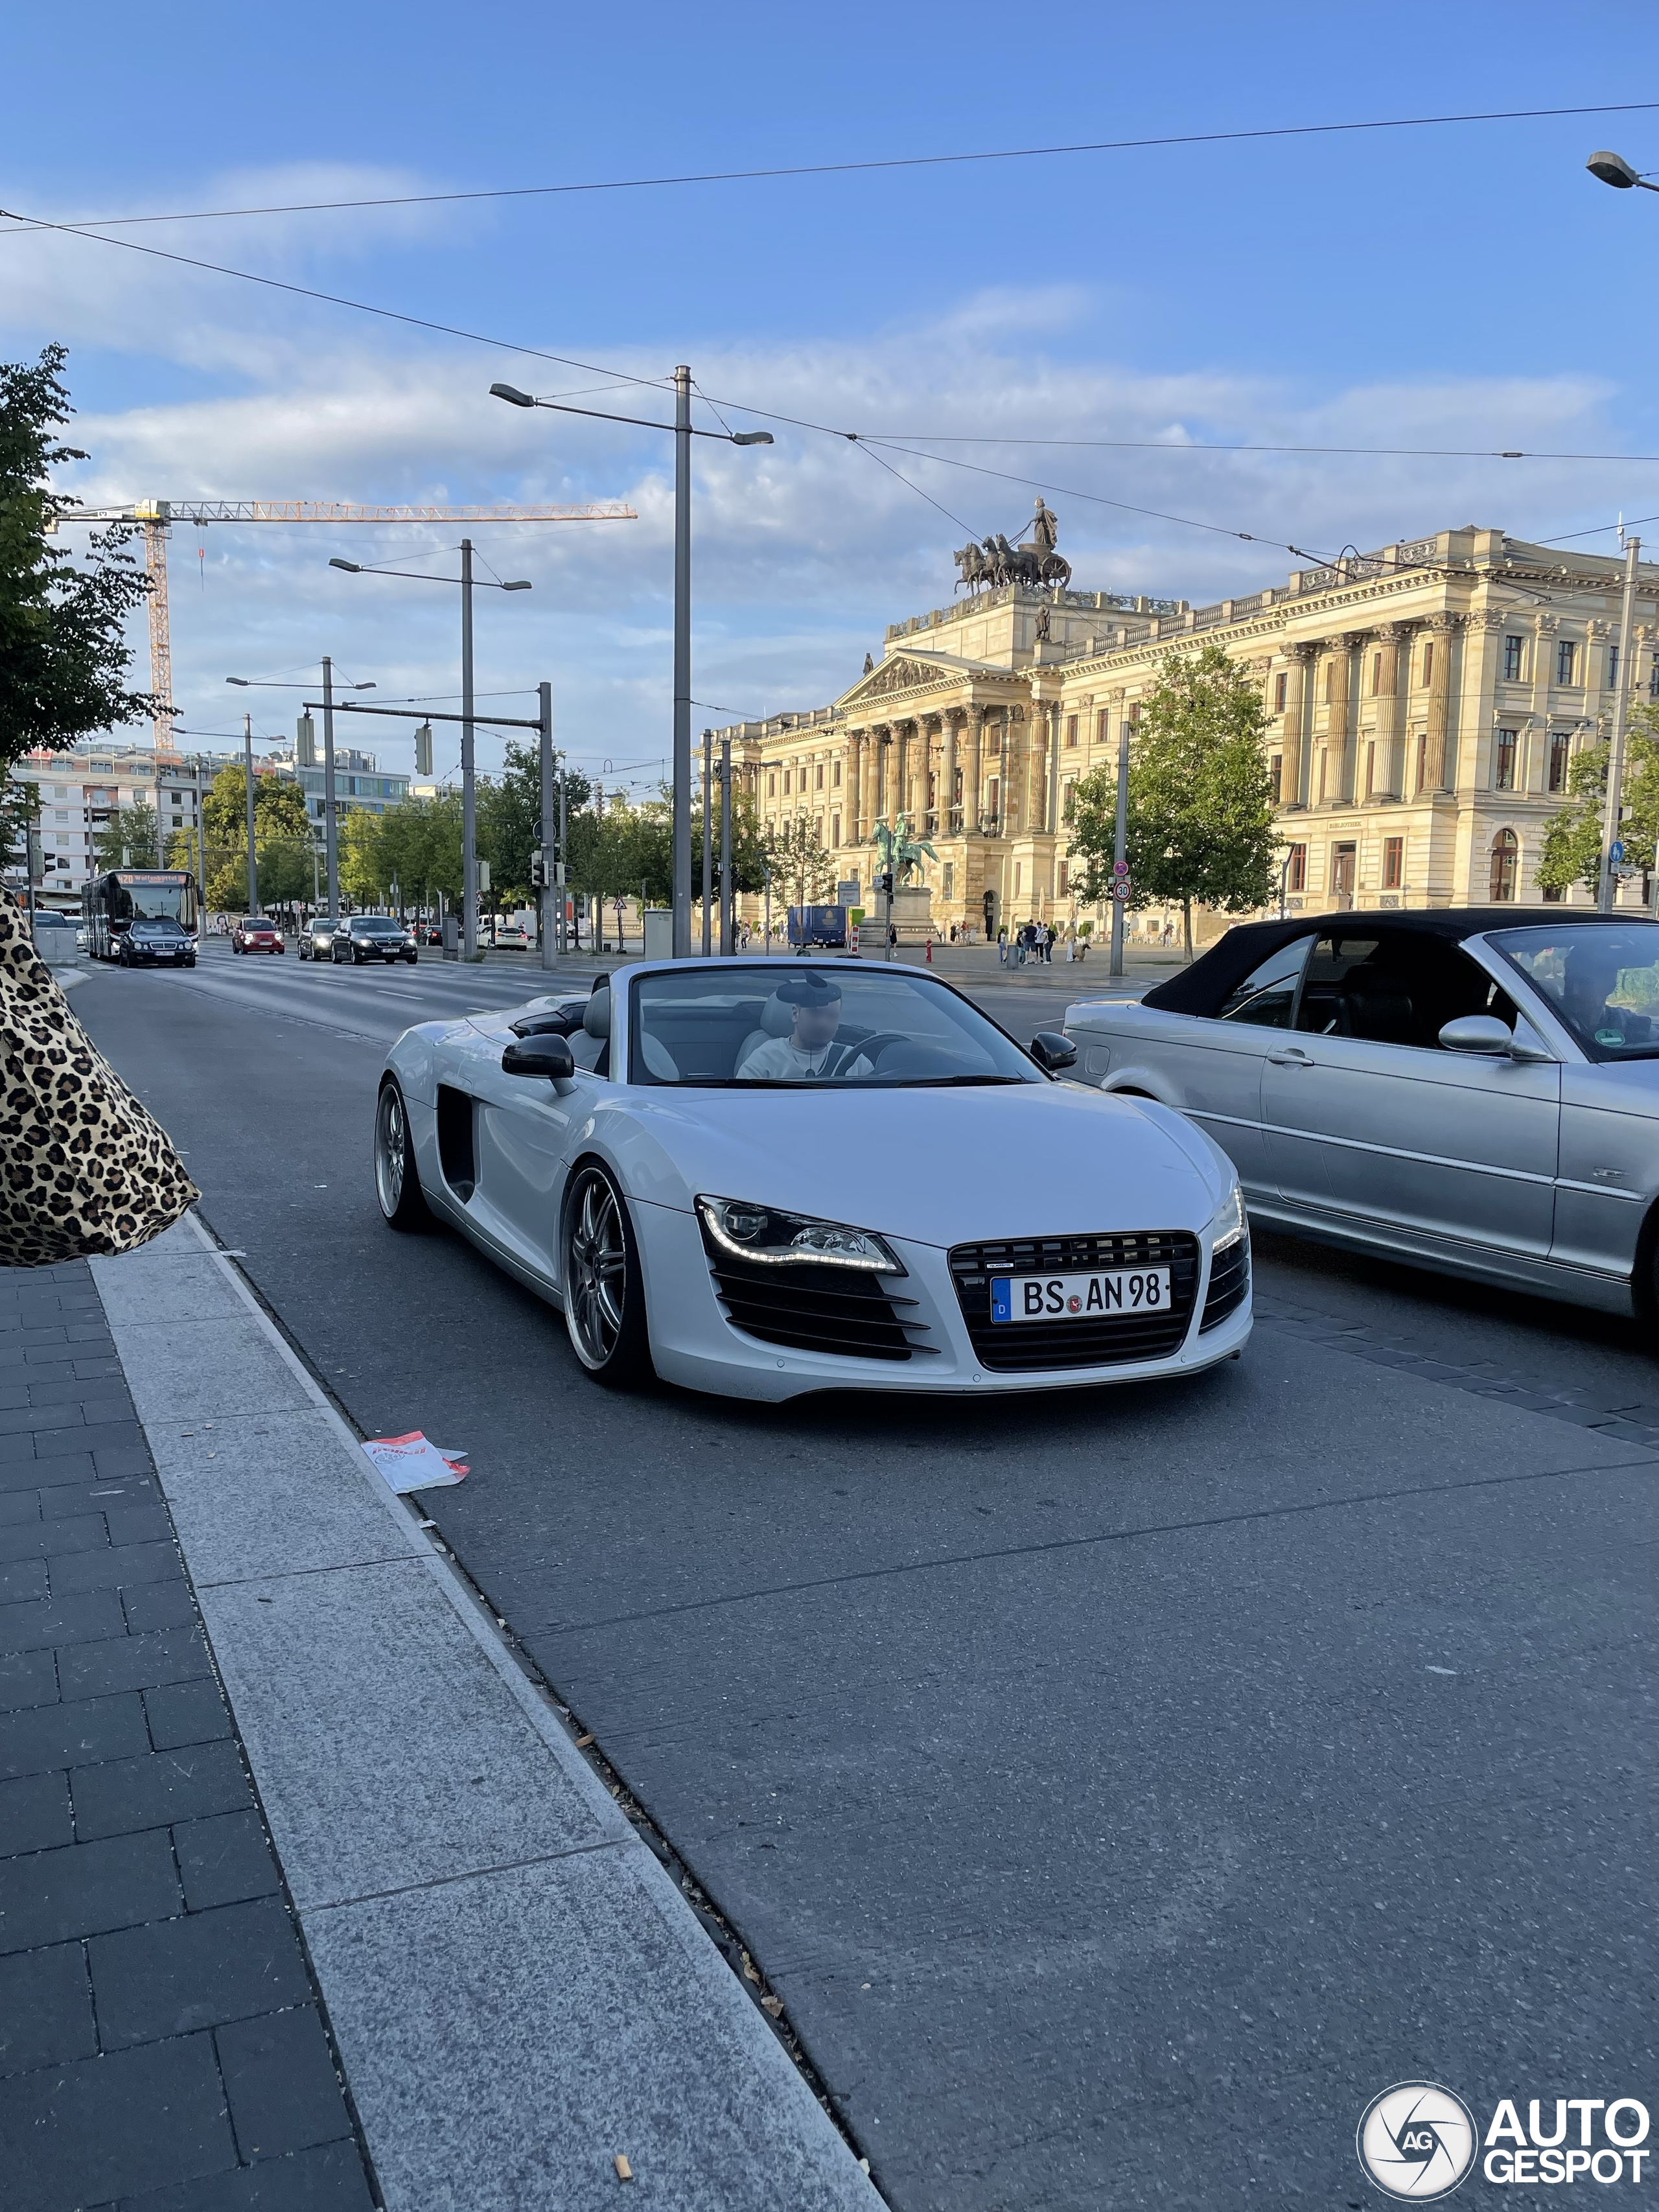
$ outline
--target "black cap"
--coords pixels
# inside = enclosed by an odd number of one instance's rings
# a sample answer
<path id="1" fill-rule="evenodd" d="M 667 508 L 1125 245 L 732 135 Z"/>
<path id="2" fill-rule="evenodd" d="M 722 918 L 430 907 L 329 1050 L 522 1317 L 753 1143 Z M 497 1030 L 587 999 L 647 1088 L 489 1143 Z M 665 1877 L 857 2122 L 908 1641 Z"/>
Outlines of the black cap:
<path id="1" fill-rule="evenodd" d="M 781 983 L 775 994 L 781 1003 L 793 1006 L 823 1008 L 840 1002 L 842 995 L 838 983 L 817 971 L 807 969 Z"/>

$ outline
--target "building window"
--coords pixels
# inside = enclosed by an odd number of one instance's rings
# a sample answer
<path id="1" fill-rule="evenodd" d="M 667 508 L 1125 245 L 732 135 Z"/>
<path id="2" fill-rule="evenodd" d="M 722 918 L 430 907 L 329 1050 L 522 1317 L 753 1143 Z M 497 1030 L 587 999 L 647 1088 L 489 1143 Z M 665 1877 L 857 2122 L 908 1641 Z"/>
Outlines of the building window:
<path id="1" fill-rule="evenodd" d="M 1510 635 L 1505 636 L 1504 650 L 1504 675 L 1506 681 L 1520 681 L 1523 679 L 1524 667 L 1524 639 L 1522 635 Z"/>
<path id="2" fill-rule="evenodd" d="M 1075 817 L 1075 796 L 1076 779 L 1073 778 L 1066 781 L 1063 787 L 1062 817 L 1066 823 L 1072 823 Z"/>
<path id="3" fill-rule="evenodd" d="M 783 771 L 782 781 L 782 792 L 785 796 L 788 795 L 791 788 L 790 775 L 790 771 L 787 769 Z"/>
<path id="4" fill-rule="evenodd" d="M 946 862 L 942 865 L 942 894 L 945 900 L 950 900 L 954 895 L 954 863 Z"/>
<path id="5" fill-rule="evenodd" d="M 1434 662 L 1434 641 L 1430 641 L 1425 645 L 1422 666 L 1422 685 L 1426 688 L 1432 681 Z"/>
<path id="6" fill-rule="evenodd" d="M 1317 791 L 1317 799 L 1322 804 L 1327 795 L 1327 773 L 1328 753 L 1328 748 L 1321 748 L 1319 757 Z"/>
<path id="7" fill-rule="evenodd" d="M 1270 757 L 1268 766 L 1270 789 L 1270 803 L 1276 808 L 1281 804 L 1282 797 L 1283 755 L 1274 755 Z"/>
<path id="8" fill-rule="evenodd" d="M 816 787 L 822 790 L 824 787 L 824 769 L 821 763 L 816 768 Z"/>
<path id="9" fill-rule="evenodd" d="M 1382 653 L 1378 652 L 1373 654 L 1370 675 L 1370 693 L 1374 696 L 1379 693 L 1382 659 Z"/>
<path id="10" fill-rule="evenodd" d="M 1496 731 L 1493 762 L 1493 788 L 1508 792 L 1515 788 L 1517 732 L 1515 729 L 1500 727 Z"/>
<path id="11" fill-rule="evenodd" d="M 1131 704 L 1128 709 L 1128 717 L 1132 728 L 1138 728 L 1141 720 L 1142 706 L 1139 700 Z"/>
<path id="12" fill-rule="evenodd" d="M 1403 883 L 1403 837 L 1396 836 L 1385 839 L 1383 848 L 1383 886 L 1385 890 L 1398 890 Z"/>
<path id="13" fill-rule="evenodd" d="M 1420 795 L 1425 787 L 1427 749 L 1427 738 L 1425 732 L 1419 734 L 1416 744 L 1415 793 Z"/>
<path id="14" fill-rule="evenodd" d="M 831 819 L 831 842 L 833 848 L 839 848 L 842 842 L 842 817 L 836 814 Z"/>
<path id="15" fill-rule="evenodd" d="M 988 798 L 987 805 L 988 817 L 994 823 L 999 816 L 1000 781 L 998 778 L 991 778 L 987 787 Z"/>
<path id="16" fill-rule="evenodd" d="M 1103 744 L 1107 741 L 1109 731 L 1108 710 L 1099 709 L 1096 716 L 1096 741 Z M 1656 662 L 1656 675 L 1659 677 L 1659 662 Z"/>
<path id="17" fill-rule="evenodd" d="M 832 786 L 838 788 L 842 781 L 842 759 L 838 757 L 832 764 Z"/>
<path id="18" fill-rule="evenodd" d="M 1492 904 L 1512 902 L 1515 897 L 1518 856 L 1518 840 L 1514 830 L 1506 828 L 1498 831 L 1492 841 L 1491 860 L 1489 895 Z"/>
<path id="19" fill-rule="evenodd" d="M 1066 744 L 1068 748 L 1075 748 L 1079 742 L 1079 717 L 1073 714 L 1067 717 L 1066 729 Z"/>
<path id="20" fill-rule="evenodd" d="M 1022 877 L 1022 864 L 1016 861 L 1013 874 L 1013 890 L 1016 900 L 1020 896 Z"/>
<path id="21" fill-rule="evenodd" d="M 1557 646 L 1557 668 L 1556 679 L 1559 685 L 1570 686 L 1574 684 L 1577 648 L 1574 640 L 1560 639 Z"/>
<path id="22" fill-rule="evenodd" d="M 1288 680 L 1287 673 L 1281 672 L 1274 678 L 1273 710 L 1276 714 L 1284 714 L 1286 710 Z"/>
<path id="23" fill-rule="evenodd" d="M 1286 888 L 1289 892 L 1301 892 L 1305 889 L 1306 875 L 1307 846 L 1304 843 L 1296 843 L 1290 846 L 1288 866 L 1286 872 Z"/>
<path id="24" fill-rule="evenodd" d="M 1375 786 L 1376 750 L 1375 742 L 1368 743 L 1366 751 L 1365 795 L 1368 799 L 1374 795 Z"/>
<path id="25" fill-rule="evenodd" d="M 1571 755 L 1571 735 L 1565 732 L 1554 732 L 1550 735 L 1547 772 L 1547 788 L 1552 793 L 1562 793 L 1566 790 Z"/>
<path id="26" fill-rule="evenodd" d="M 1656 652 L 1653 665 L 1650 674 L 1649 685 L 1649 695 L 1650 699 L 1659 701 L 1659 652 Z"/>
<path id="27" fill-rule="evenodd" d="M 1062 859 L 1059 865 L 1059 880 L 1058 888 L 1060 894 L 1065 895 L 1069 892 L 1069 861 Z"/>
<path id="28" fill-rule="evenodd" d="M 1323 678 L 1323 700 L 1328 705 L 1333 700 L 1334 662 L 1328 660 L 1325 665 Z"/>

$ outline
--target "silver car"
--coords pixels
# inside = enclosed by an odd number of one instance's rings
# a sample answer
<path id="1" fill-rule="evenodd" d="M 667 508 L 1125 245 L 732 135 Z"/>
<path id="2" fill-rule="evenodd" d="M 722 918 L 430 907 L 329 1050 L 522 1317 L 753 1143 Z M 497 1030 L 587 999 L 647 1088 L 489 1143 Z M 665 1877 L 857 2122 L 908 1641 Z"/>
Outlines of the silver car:
<path id="1" fill-rule="evenodd" d="M 1659 1312 L 1659 922 L 1548 907 L 1343 914 L 1235 927 L 1189 969 L 1134 1001 L 1109 1000 L 1072 1006 L 1066 1027 L 1080 1050 L 1076 1076 L 1112 1091 L 1153 1097 L 1192 1115 L 1234 1158 L 1251 1216 L 1264 1225 L 1622 1314 Z"/>

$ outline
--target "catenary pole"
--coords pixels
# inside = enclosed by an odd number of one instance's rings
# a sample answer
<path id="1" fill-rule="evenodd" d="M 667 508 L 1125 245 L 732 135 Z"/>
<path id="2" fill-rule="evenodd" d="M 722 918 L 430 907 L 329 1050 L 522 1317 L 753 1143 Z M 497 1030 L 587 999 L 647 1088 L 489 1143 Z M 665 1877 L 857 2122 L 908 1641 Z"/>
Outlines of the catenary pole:
<path id="1" fill-rule="evenodd" d="M 558 860 L 556 872 L 558 878 L 557 893 L 558 941 L 561 953 L 568 950 L 567 897 L 566 889 L 567 873 L 566 854 L 568 850 L 568 774 L 562 770 L 558 776 Z"/>
<path id="2" fill-rule="evenodd" d="M 711 838 L 714 824 L 714 732 L 703 729 L 703 960 L 707 960 L 712 951 L 710 938 L 714 922 L 714 838 Z"/>
<path id="3" fill-rule="evenodd" d="M 255 832 L 255 800 L 251 714 L 245 714 L 245 787 L 247 852 L 246 874 L 248 899 L 248 914 L 250 920 L 258 917 L 257 866 Z"/>
<path id="4" fill-rule="evenodd" d="M 552 688 L 550 681 L 538 686 L 539 744 L 540 845 L 543 873 L 540 899 L 540 964 L 544 970 L 556 966 L 559 949 L 556 931 L 555 852 L 556 848 L 556 803 L 552 719 Z"/>
<path id="5" fill-rule="evenodd" d="M 1114 848 L 1115 870 L 1111 920 L 1110 975 L 1120 978 L 1124 973 L 1124 927 L 1126 900 L 1115 894 L 1119 877 L 1115 866 L 1126 861 L 1129 764 L 1130 722 L 1127 712 L 1120 712 L 1116 802 Z"/>
<path id="6" fill-rule="evenodd" d="M 462 703 L 461 759 L 463 790 L 463 853 L 464 901 L 462 957 L 470 963 L 477 956 L 478 876 L 477 848 L 472 599 L 472 542 L 467 538 L 461 540 L 461 665 Z"/>
<path id="7" fill-rule="evenodd" d="M 691 374 L 688 365 L 676 367 L 672 774 L 673 957 L 690 957 L 692 953 L 690 818 L 691 803 L 690 678 L 690 530 Z"/>
<path id="8" fill-rule="evenodd" d="M 1615 910 L 1618 884 L 1613 850 L 1620 837 L 1628 698 L 1638 653 L 1633 631 L 1640 538 L 1632 536 L 1626 541 L 1626 570 L 1621 601 L 1618 680 L 1614 689 L 1613 714 L 1604 813 L 1601 866 L 1598 896 L 1598 909 L 1606 914 Z"/>
<path id="9" fill-rule="evenodd" d="M 719 772 L 720 785 L 720 951 L 722 957 L 732 957 L 734 951 L 734 896 L 732 874 L 732 744 L 730 738 L 722 738 Z"/>
<path id="10" fill-rule="evenodd" d="M 327 882 L 327 915 L 331 922 L 337 918 L 339 896 L 336 773 L 334 742 L 332 668 L 331 657 L 324 656 L 322 663 L 323 692 L 325 842 Z"/>

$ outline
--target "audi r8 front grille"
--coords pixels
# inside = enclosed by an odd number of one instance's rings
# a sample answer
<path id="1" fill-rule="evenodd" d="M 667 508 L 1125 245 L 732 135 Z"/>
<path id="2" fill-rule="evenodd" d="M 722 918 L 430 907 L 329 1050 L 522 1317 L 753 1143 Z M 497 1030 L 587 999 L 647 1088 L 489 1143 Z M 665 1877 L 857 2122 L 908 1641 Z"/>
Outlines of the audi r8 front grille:
<path id="1" fill-rule="evenodd" d="M 1133 1232 L 1113 1235 L 1078 1235 L 957 1246 L 951 1250 L 948 1262 L 976 1358 L 983 1367 L 1000 1372 L 1066 1369 L 1133 1363 L 1170 1356 L 1186 1337 L 1195 1297 L 1200 1263 L 1200 1241 L 1189 1232 Z M 991 1280 L 997 1276 L 1048 1275 L 1165 1267 L 1170 1271 L 1170 1301 L 1168 1308 L 1102 1318 L 997 1324 L 991 1320 Z"/>
<path id="2" fill-rule="evenodd" d="M 1211 1277 L 1200 1326 L 1200 1334 L 1209 1332 L 1228 1318 L 1239 1308 L 1249 1291 L 1250 1280 L 1249 1249 L 1248 1237 L 1243 1237 L 1212 1259 Z"/>
<path id="3" fill-rule="evenodd" d="M 914 1340 L 927 1333 L 927 1324 L 904 1316 L 918 1302 L 885 1289 L 886 1278 L 863 1275 L 854 1269 L 809 1263 L 775 1265 L 743 1261 L 723 1253 L 710 1258 L 711 1273 L 723 1308 L 734 1327 L 762 1341 L 802 1351 L 850 1357 L 901 1361 L 938 1348 Z"/>

